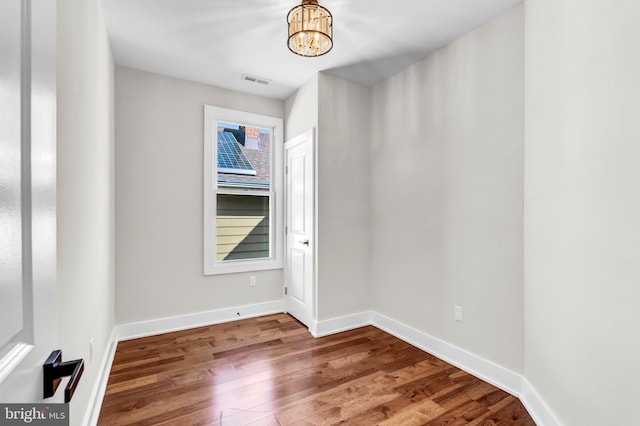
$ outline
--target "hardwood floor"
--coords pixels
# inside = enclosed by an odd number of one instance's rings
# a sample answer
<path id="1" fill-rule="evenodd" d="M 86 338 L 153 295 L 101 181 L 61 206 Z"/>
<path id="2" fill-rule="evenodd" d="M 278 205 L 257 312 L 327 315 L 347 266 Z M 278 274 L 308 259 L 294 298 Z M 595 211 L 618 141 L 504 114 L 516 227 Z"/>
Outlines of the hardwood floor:
<path id="1" fill-rule="evenodd" d="M 535 425 L 518 399 L 372 326 L 365 327 L 314 340 L 304 326 L 286 314 L 278 314 L 122 342 L 118 344 L 98 424 L 107 426 L 126 425 L 332 425 L 336 424 L 359 425 Z"/>

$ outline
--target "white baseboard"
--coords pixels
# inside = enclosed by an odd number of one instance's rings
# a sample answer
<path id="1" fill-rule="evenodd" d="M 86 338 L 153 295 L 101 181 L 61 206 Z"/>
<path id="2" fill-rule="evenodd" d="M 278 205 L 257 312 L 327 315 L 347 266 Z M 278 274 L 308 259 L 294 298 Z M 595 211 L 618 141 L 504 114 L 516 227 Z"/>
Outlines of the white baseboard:
<path id="1" fill-rule="evenodd" d="M 88 426 L 96 426 L 98 421 L 111 369 L 117 346 L 116 331 L 114 327 L 108 342 L 106 350 L 99 368 L 98 376 L 93 388 L 90 399 L 90 403 L 85 414 L 82 424 Z"/>
<path id="2" fill-rule="evenodd" d="M 548 406 L 527 379 L 523 377 L 521 386 L 520 399 L 522 403 L 538 426 L 561 426 L 562 424 L 552 410 Z"/>
<path id="3" fill-rule="evenodd" d="M 521 375 L 497 364 L 428 334 L 378 313 L 373 312 L 372 317 L 372 324 L 377 327 L 467 372 L 505 391 L 517 396 L 520 395 Z"/>
<path id="4" fill-rule="evenodd" d="M 538 426 L 563 426 L 536 391 L 522 375 L 447 342 L 381 314 L 371 311 L 323 321 L 316 323 L 314 337 L 320 337 L 360 327 L 366 325 L 372 325 L 393 335 L 408 343 L 421 349 L 519 398 Z"/>
<path id="5" fill-rule="evenodd" d="M 309 330 L 314 337 L 321 337 L 357 328 L 368 325 L 371 325 L 371 312 L 368 311 L 321 321 L 314 321 Z"/>
<path id="6" fill-rule="evenodd" d="M 315 337 L 320 337 L 368 325 L 372 325 L 397 337 L 492 384 L 514 395 L 520 395 L 521 375 L 474 354 L 435 337 L 376 312 L 367 311 L 359 313 L 316 322 L 310 327 L 311 334 Z"/>
<path id="7" fill-rule="evenodd" d="M 275 301 L 234 307 L 192 314 L 183 315 L 140 322 L 125 324 L 116 326 L 116 337 L 118 341 L 126 340 L 193 328 L 243 319 L 283 312 L 283 300 L 277 300 Z"/>

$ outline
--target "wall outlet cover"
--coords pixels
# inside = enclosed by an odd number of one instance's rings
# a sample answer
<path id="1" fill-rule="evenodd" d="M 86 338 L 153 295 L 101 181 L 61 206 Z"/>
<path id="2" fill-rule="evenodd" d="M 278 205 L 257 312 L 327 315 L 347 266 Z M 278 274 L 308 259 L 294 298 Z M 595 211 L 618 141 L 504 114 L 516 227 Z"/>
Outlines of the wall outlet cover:
<path id="1" fill-rule="evenodd" d="M 463 320 L 463 308 L 460 306 L 455 305 L 454 308 L 454 319 L 457 321 L 462 322 Z"/>

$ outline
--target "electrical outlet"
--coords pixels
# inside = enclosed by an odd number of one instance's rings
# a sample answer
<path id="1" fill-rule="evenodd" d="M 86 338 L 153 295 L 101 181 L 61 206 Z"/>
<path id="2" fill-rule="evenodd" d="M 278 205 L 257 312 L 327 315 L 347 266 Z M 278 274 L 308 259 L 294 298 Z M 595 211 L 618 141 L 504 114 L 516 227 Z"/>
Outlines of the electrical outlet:
<path id="1" fill-rule="evenodd" d="M 89 361 L 92 361 L 94 354 L 94 340 L 92 337 L 89 342 Z"/>
<path id="2" fill-rule="evenodd" d="M 251 287 L 255 287 L 256 285 L 256 276 L 253 275 L 249 277 L 250 279 L 249 286 Z"/>
<path id="3" fill-rule="evenodd" d="M 463 308 L 460 306 L 455 305 L 454 308 L 454 318 L 456 321 L 463 322 Z"/>

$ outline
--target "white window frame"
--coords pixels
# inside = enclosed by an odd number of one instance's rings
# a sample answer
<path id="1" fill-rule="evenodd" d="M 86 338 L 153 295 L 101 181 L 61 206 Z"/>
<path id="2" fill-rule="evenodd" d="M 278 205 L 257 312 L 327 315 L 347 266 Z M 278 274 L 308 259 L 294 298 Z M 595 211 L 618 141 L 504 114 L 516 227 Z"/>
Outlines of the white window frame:
<path id="1" fill-rule="evenodd" d="M 284 225 L 284 201 L 283 136 L 284 126 L 281 118 L 267 116 L 207 105 L 204 105 L 204 275 L 210 275 L 279 269 L 283 269 Z M 270 246 L 270 257 L 266 258 L 220 261 L 216 259 L 217 232 L 216 221 L 218 185 L 217 172 L 217 130 L 219 122 L 226 123 L 234 123 L 271 130 L 270 163 L 271 179 L 269 192 L 270 204 L 270 234 L 269 238 Z M 224 190 L 223 194 L 250 195 L 265 195 L 265 191 L 238 188 Z"/>

